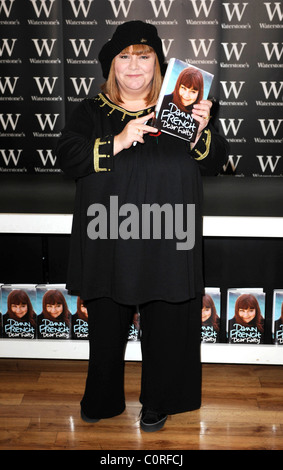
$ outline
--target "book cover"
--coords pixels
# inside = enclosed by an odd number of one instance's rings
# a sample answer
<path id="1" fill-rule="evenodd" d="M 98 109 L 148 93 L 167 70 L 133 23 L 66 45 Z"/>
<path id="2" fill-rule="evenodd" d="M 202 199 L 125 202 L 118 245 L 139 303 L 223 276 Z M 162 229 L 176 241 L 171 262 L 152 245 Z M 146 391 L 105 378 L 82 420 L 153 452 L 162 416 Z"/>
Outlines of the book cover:
<path id="1" fill-rule="evenodd" d="M 274 344 L 279 345 L 283 345 L 283 289 L 277 289 L 273 291 L 273 300 L 272 323 L 272 339 Z"/>
<path id="2" fill-rule="evenodd" d="M 239 288 L 235 289 L 228 289 L 227 294 L 227 332 L 228 342 L 238 344 L 244 343 L 249 344 L 262 344 L 264 341 L 264 330 L 265 308 L 265 294 L 262 288 Z"/>
<path id="3" fill-rule="evenodd" d="M 216 343 L 220 341 L 220 327 L 221 305 L 221 297 L 220 288 L 205 288 L 205 292 L 202 298 L 202 314 L 201 341 L 207 343 Z"/>
<path id="4" fill-rule="evenodd" d="M 2 285 L 4 284 L 0 283 L 0 338 L 4 337 L 3 336 L 3 327 L 2 310 Z"/>
<path id="5" fill-rule="evenodd" d="M 71 320 L 72 334 L 72 339 L 79 339 L 83 340 L 88 339 L 88 313 L 87 308 L 84 304 L 84 302 L 80 297 L 76 297 L 76 311 L 72 316 Z"/>
<path id="6" fill-rule="evenodd" d="M 2 320 L 2 334 L 3 338 L 32 339 L 36 338 L 36 290 L 35 285 L 25 284 L 4 284 L 1 288 L 1 299 L 2 305 L 1 310 L 3 315 Z"/>
<path id="7" fill-rule="evenodd" d="M 152 123 L 152 125 L 162 131 L 191 142 L 195 140 L 198 128 L 198 122 L 191 117 L 193 105 L 197 103 L 203 99 L 207 99 L 213 78 L 212 74 L 178 59 L 172 57 L 169 61 L 156 107 L 155 114 L 155 118 Z"/>
<path id="8" fill-rule="evenodd" d="M 66 289 L 64 284 L 43 284 L 36 286 L 37 314 L 38 312 L 37 321 L 37 335 L 38 339 L 71 339 L 71 320 L 72 312 L 75 313 L 76 309 L 76 296 L 71 296 Z"/>

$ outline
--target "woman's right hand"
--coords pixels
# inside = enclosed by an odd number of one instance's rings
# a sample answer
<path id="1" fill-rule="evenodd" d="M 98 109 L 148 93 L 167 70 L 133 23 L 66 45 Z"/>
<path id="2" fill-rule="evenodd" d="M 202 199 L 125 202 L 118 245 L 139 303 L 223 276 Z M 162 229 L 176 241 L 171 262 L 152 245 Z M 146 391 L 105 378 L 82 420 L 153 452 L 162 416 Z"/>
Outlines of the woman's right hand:
<path id="1" fill-rule="evenodd" d="M 139 118 L 133 119 L 127 123 L 122 132 L 114 137 L 114 149 L 113 154 L 115 155 L 123 150 L 131 147 L 134 142 L 138 142 L 142 144 L 144 143 L 143 135 L 147 133 L 155 133 L 159 130 L 151 126 L 146 125 L 147 121 L 154 117 L 154 111 L 150 114 Z"/>

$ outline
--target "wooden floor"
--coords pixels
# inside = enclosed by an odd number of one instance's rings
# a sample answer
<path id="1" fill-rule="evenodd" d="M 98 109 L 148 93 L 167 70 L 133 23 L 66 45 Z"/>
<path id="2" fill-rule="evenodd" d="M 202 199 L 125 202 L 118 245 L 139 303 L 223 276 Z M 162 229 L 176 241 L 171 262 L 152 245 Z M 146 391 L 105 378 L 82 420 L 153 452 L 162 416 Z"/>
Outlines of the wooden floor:
<path id="1" fill-rule="evenodd" d="M 80 418 L 80 400 L 83 392 L 87 368 L 87 361 L 24 360 L 1 359 L 0 367 L 0 449 L 65 450 L 88 450 L 92 449 L 107 450 L 218 450 L 283 450 L 283 366 L 223 365 L 203 364 L 203 403 L 200 410 L 169 417 L 165 426 L 161 431 L 153 433 L 143 433 L 139 427 L 139 391 L 141 362 L 126 362 L 126 381 L 127 410 L 120 416 L 91 425 L 83 422 Z"/>

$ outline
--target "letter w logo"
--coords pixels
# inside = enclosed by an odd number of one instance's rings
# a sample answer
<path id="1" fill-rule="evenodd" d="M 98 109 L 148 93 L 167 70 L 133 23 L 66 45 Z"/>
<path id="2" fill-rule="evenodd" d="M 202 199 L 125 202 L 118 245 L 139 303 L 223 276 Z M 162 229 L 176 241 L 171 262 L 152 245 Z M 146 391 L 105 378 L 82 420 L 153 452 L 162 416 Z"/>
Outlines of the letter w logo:
<path id="1" fill-rule="evenodd" d="M 43 165 L 46 166 L 46 165 L 49 159 L 53 167 L 55 165 L 57 157 L 52 155 L 52 149 L 46 149 L 46 155 L 44 155 L 44 150 L 42 149 L 37 149 L 37 151 L 39 155 Z"/>
<path id="2" fill-rule="evenodd" d="M 43 120 L 42 115 L 43 114 L 35 114 L 35 115 L 37 118 L 40 126 L 42 130 L 45 130 L 46 126 L 48 125 L 51 131 L 52 130 L 53 132 L 59 114 L 53 114 L 53 119 L 51 119 L 51 114 L 44 114 L 45 118 Z"/>
<path id="3" fill-rule="evenodd" d="M 2 77 L 6 79 L 5 80 L 4 85 L 2 82 L 2 78 L 1 76 L 0 79 L 0 91 L 3 95 L 8 87 L 8 90 L 9 88 L 11 94 L 13 94 L 15 89 L 15 87 L 19 78 L 19 77 Z M 11 82 L 11 78 L 15 79 L 13 85 Z"/>
<path id="4" fill-rule="evenodd" d="M 3 9 L 4 13 L 5 11 L 6 17 L 9 17 L 11 12 L 12 7 L 15 0 L 10 0 L 10 4 L 8 8 L 7 4 L 7 0 L 0 0 L 0 14 Z"/>
<path id="5" fill-rule="evenodd" d="M 16 149 L 9 149 L 9 153 L 7 157 L 6 150 L 7 149 L 0 149 L 0 152 L 4 161 L 7 167 L 9 164 L 11 159 L 16 167 L 17 166 L 19 159 L 23 150 L 21 149 L 17 149 L 17 156 L 16 153 L 15 155 Z"/>
<path id="6" fill-rule="evenodd" d="M 94 77 L 91 77 L 87 80 L 89 80 L 89 84 L 87 86 L 86 81 L 86 77 L 70 77 L 74 87 L 77 94 L 78 96 L 81 91 L 82 87 L 86 95 L 89 93 Z M 77 80 L 80 79 L 80 83 L 78 85 Z"/>
<path id="7" fill-rule="evenodd" d="M 74 52 L 77 58 L 79 55 L 81 50 L 83 51 L 85 56 L 87 57 L 89 53 L 91 46 L 94 40 L 95 39 L 69 39 L 70 43 L 71 42 Z M 86 41 L 88 41 L 88 46 L 86 45 Z M 77 41 L 79 41 L 79 45 L 77 45 Z"/>
<path id="8" fill-rule="evenodd" d="M 230 3 L 223 3 L 223 5 L 226 11 L 227 16 L 229 21 L 231 21 L 235 13 L 239 22 L 240 21 L 241 21 L 243 15 L 247 5 L 249 4 L 247 3 L 243 3 L 242 8 L 242 9 L 240 12 L 239 3 L 233 3 L 233 8 L 231 12 L 230 7 Z"/>
<path id="9" fill-rule="evenodd" d="M 281 5 L 282 6 L 280 2 L 275 2 L 273 12 L 271 10 L 271 2 L 264 2 L 265 7 L 266 7 L 270 22 L 271 21 L 272 21 L 276 13 L 277 13 L 280 22 L 283 18 L 283 13 L 281 9 Z"/>
<path id="10" fill-rule="evenodd" d="M 33 42 L 37 51 L 38 55 L 39 56 L 41 57 L 44 50 L 45 50 L 48 56 L 50 57 L 55 43 L 58 40 L 56 39 L 32 39 Z M 51 41 L 51 45 L 48 44 L 48 41 Z M 39 41 L 42 41 L 42 43 L 40 46 Z"/>
<path id="11" fill-rule="evenodd" d="M 48 0 L 39 0 L 39 7 L 38 4 L 38 0 L 30 0 L 33 6 L 35 12 L 38 18 L 43 10 L 47 18 L 48 17 L 49 17 L 53 4 L 56 1 L 54 0 L 49 0 L 49 9 L 46 2 Z"/>
<path id="12" fill-rule="evenodd" d="M 10 57 L 12 55 L 15 43 L 17 40 L 18 39 L 13 39 L 3 38 L 2 41 L 2 48 L 0 45 L 0 56 L 3 56 L 5 49 Z M 12 41 L 11 46 L 8 41 Z"/>
<path id="13" fill-rule="evenodd" d="M 19 118 L 22 115 L 20 114 L 6 114 L 7 117 L 4 120 L 4 114 L 0 114 L 0 122 L 4 130 L 7 130 L 9 124 L 14 131 L 15 131 Z"/>
<path id="14" fill-rule="evenodd" d="M 166 18 L 167 18 L 173 2 L 175 1 L 173 0 L 168 0 L 168 3 L 169 1 L 167 8 L 166 5 L 165 0 L 160 0 L 159 9 L 156 5 L 156 0 L 149 0 L 151 3 L 155 16 L 156 17 L 158 17 L 161 10 L 163 10 L 163 12 Z"/>
<path id="15" fill-rule="evenodd" d="M 212 44 L 214 41 L 214 39 L 207 39 L 209 40 L 209 44 L 210 45 L 206 46 L 206 39 L 199 39 L 199 46 L 197 47 L 196 43 L 196 39 L 189 39 L 189 40 L 191 43 L 195 56 L 196 57 L 198 57 L 199 52 L 202 50 L 204 54 L 204 55 L 206 58 L 208 54 Z"/>
<path id="16" fill-rule="evenodd" d="M 283 119 L 278 119 L 277 122 L 277 126 L 274 125 L 274 119 L 267 119 L 268 123 L 266 126 L 265 122 L 265 119 L 258 119 L 258 120 L 260 123 L 264 136 L 266 136 L 270 129 L 272 133 L 275 138 L 280 126 L 283 121 Z"/>
<path id="17" fill-rule="evenodd" d="M 230 44 L 228 43 L 221 43 L 222 47 L 223 46 L 226 57 L 228 61 L 230 60 L 233 53 L 234 53 L 237 61 L 239 60 L 242 54 L 243 50 L 247 43 L 241 43 L 241 48 L 239 51 L 238 44 L 239 43 L 231 43 L 231 46 L 230 51 L 228 45 Z"/>
<path id="18" fill-rule="evenodd" d="M 224 165 L 223 166 L 224 171 L 226 172 L 229 165 L 230 163 L 233 172 L 235 172 L 239 163 L 241 158 L 243 157 L 242 155 L 238 155 L 234 156 L 235 155 L 229 155 L 227 163 Z M 236 157 L 236 161 L 235 159 Z"/>
<path id="19" fill-rule="evenodd" d="M 268 167 L 270 168 L 272 173 L 274 172 L 278 163 L 281 158 L 281 156 L 275 156 L 276 161 L 273 161 L 273 157 L 272 155 L 268 155 L 266 156 L 266 160 L 265 164 L 263 160 L 265 156 L 257 155 L 263 174 L 267 168 Z"/>
<path id="20" fill-rule="evenodd" d="M 88 14 L 91 4 L 94 1 L 92 0 L 86 0 L 88 3 L 87 7 L 84 0 L 78 0 L 78 8 L 75 3 L 77 1 L 75 0 L 69 0 L 70 3 L 74 14 L 76 18 L 78 17 L 80 10 L 81 10 L 86 18 Z"/>
<path id="21" fill-rule="evenodd" d="M 269 81 L 270 85 L 268 89 L 267 84 L 268 82 L 264 81 L 260 82 L 260 83 L 262 86 L 265 96 L 266 99 L 268 99 L 271 93 L 273 93 L 276 100 L 277 99 L 278 99 L 282 89 L 283 89 L 283 81 L 279 82 L 273 81 Z M 277 86 L 278 83 L 280 83 L 280 87 L 279 85 Z"/>
<path id="22" fill-rule="evenodd" d="M 49 93 L 51 94 L 52 93 L 56 82 L 58 78 L 59 77 L 52 77 L 53 78 L 53 82 L 51 85 L 49 80 L 51 77 L 33 77 L 36 82 L 36 83 L 41 94 L 44 92 L 45 88 L 47 88 Z M 41 79 L 43 79 L 43 84 L 41 83 Z"/>
<path id="23" fill-rule="evenodd" d="M 262 43 L 263 46 L 266 54 L 267 60 L 271 60 L 274 52 L 277 60 L 280 61 L 283 51 L 283 47 L 281 47 L 281 51 L 279 51 L 278 45 L 280 44 L 278 43 L 272 43 L 272 48 L 270 49 L 269 47 L 270 43 Z M 281 43 L 282 44 L 283 46 L 283 43 Z"/>
<path id="24" fill-rule="evenodd" d="M 224 118 L 220 118 L 219 120 L 222 126 L 223 131 L 225 135 L 226 136 L 230 130 L 230 128 L 235 136 L 238 133 L 241 123 L 242 125 L 243 119 L 238 119 L 238 123 L 236 126 L 235 121 L 235 119 L 233 118 L 229 118 L 228 120 L 229 122 L 227 126 L 226 123 L 226 119 Z"/>
<path id="25" fill-rule="evenodd" d="M 128 7 L 125 6 L 125 0 L 119 0 L 119 5 L 120 6 L 116 7 L 115 0 L 109 0 L 110 4 L 111 2 L 112 9 L 116 18 L 118 17 L 120 11 L 122 10 L 125 18 L 126 16 L 127 18 L 132 2 L 135 0 L 129 0 Z"/>
<path id="26" fill-rule="evenodd" d="M 197 0 L 191 0 L 192 4 L 196 17 L 199 17 L 201 11 L 203 10 L 204 13 L 207 18 L 209 14 L 212 6 L 214 2 L 214 0 L 210 0 L 210 4 L 208 8 L 207 3 L 207 1 L 205 0 L 200 0 L 200 4 L 198 8 L 197 4 Z"/>
<path id="27" fill-rule="evenodd" d="M 228 99 L 232 91 L 236 99 L 239 97 L 243 84 L 245 84 L 245 82 L 243 81 L 239 82 L 233 81 L 229 81 L 230 85 L 228 88 L 227 83 L 229 82 L 224 81 L 220 81 L 221 84 L 225 95 L 226 99 Z M 236 84 L 239 83 L 239 85 Z"/>

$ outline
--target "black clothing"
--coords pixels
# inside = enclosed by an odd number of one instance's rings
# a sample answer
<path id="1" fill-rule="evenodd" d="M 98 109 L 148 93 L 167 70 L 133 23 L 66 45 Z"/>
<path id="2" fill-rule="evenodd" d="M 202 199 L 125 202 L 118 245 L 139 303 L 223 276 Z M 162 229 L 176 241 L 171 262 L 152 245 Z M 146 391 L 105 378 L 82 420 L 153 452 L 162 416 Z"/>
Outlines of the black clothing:
<path id="1" fill-rule="evenodd" d="M 202 232 L 202 189 L 201 174 L 216 174 L 226 161 L 228 148 L 225 139 L 216 133 L 210 124 L 192 151 L 186 141 L 163 133 L 159 135 L 144 135 L 145 143 L 136 145 L 113 156 L 113 137 L 121 132 L 129 120 L 149 114 L 154 108 L 150 108 L 136 112 L 130 112 L 114 104 L 103 94 L 99 94 L 96 98 L 85 100 L 80 104 L 63 131 L 57 147 L 57 153 L 62 171 L 76 179 L 77 189 L 72 232 L 69 270 L 67 284 L 68 289 L 79 293 L 83 300 L 106 297 L 123 304 L 134 305 L 140 304 L 153 300 L 163 300 L 169 302 L 180 302 L 193 298 L 203 289 L 201 236 Z M 139 225 L 139 239 L 124 239 L 120 236 L 116 239 L 109 235 L 111 202 L 113 195 L 118 199 L 119 208 L 125 204 L 132 204 L 137 208 L 141 223 L 142 206 L 146 204 L 171 205 L 174 209 L 176 204 L 181 204 L 185 207 L 189 204 L 195 205 L 195 244 L 191 250 L 177 250 L 176 243 L 180 241 L 174 233 L 173 239 L 143 239 Z M 92 220 L 98 221 L 98 214 L 92 208 L 88 217 L 88 209 L 94 204 L 101 204 L 100 208 L 106 208 L 108 218 L 107 239 L 91 239 L 94 226 L 89 225 Z M 119 224 L 126 218 L 119 215 Z"/>
<path id="2" fill-rule="evenodd" d="M 165 134 L 144 135 L 145 144 L 138 143 L 113 156 L 113 137 L 120 133 L 131 119 L 149 115 L 154 109 L 150 108 L 136 112 L 130 112 L 114 104 L 105 95 L 101 94 L 93 99 L 86 99 L 80 104 L 63 131 L 58 144 L 57 153 L 62 170 L 76 180 L 77 187 L 70 252 L 70 259 L 67 288 L 74 291 L 87 302 L 90 346 L 89 368 L 84 396 L 81 403 L 82 411 L 88 418 L 106 418 L 122 413 L 125 407 L 124 386 L 124 353 L 131 321 L 138 305 L 140 314 L 142 355 L 142 380 L 140 400 L 144 406 L 157 412 L 169 414 L 192 410 L 200 406 L 201 396 L 200 330 L 201 323 L 202 261 L 202 184 L 200 170 L 205 174 L 216 174 L 225 162 L 228 150 L 226 141 L 216 133 L 211 124 L 206 128 L 192 151 L 185 140 Z M 177 250 L 181 237 L 177 228 L 186 232 L 192 225 L 194 229 L 190 235 L 191 249 Z M 161 238 L 154 230 L 162 208 L 174 212 L 171 227 L 166 224 L 167 212 L 159 226 Z M 177 208 L 187 215 L 187 207 L 195 207 L 195 217 L 188 215 L 181 227 L 177 225 Z M 145 227 L 143 212 L 147 208 L 158 210 Z M 175 222 L 172 238 L 166 236 Z"/>
<path id="3" fill-rule="evenodd" d="M 200 351 L 201 295 L 194 299 L 177 304 L 157 301 L 151 302 L 140 306 L 141 320 L 142 374 L 140 400 L 144 407 L 168 414 L 172 414 L 194 410 L 199 408 L 201 404 L 201 374 Z M 135 306 L 121 305 L 109 299 L 102 298 L 87 302 L 89 320 L 90 356 L 88 374 L 85 391 L 81 404 L 84 414 L 90 418 L 108 418 L 118 415 L 124 411 L 125 407 L 124 384 L 124 352 L 127 340 L 129 324 L 135 311 Z"/>

